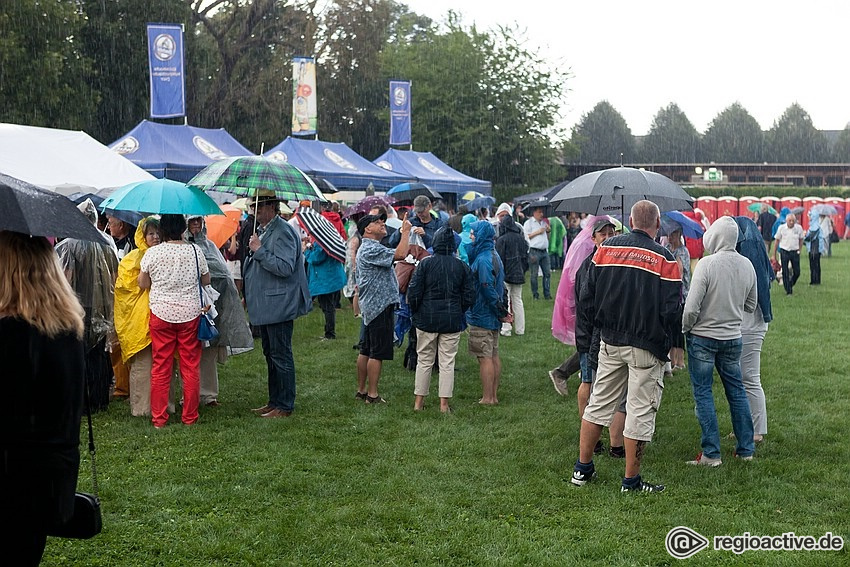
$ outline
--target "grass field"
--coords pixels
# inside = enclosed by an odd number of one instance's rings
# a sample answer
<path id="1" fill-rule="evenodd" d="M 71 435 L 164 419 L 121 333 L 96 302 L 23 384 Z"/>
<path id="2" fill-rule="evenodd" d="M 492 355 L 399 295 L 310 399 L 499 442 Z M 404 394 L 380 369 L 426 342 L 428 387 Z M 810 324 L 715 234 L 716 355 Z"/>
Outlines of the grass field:
<path id="1" fill-rule="evenodd" d="M 503 372 L 499 407 L 478 406 L 481 391 L 476 362 L 467 354 L 465 337 L 458 356 L 453 415 L 440 415 L 435 375 L 424 413 L 413 413 L 413 373 L 403 369 L 401 351 L 384 369 L 380 392 L 390 403 L 378 406 L 356 402 L 355 350 L 359 323 L 347 305 L 338 315 L 337 341 L 320 342 L 323 319 L 318 309 L 296 322 L 294 343 L 298 393 L 295 415 L 290 419 L 263 420 L 248 411 L 267 402 L 265 364 L 259 350 L 232 358 L 220 369 L 221 407 L 203 408 L 198 426 L 187 429 L 173 419 L 165 430 L 155 431 L 148 419 L 130 417 L 127 402 L 116 402 L 94 418 L 99 484 L 104 516 L 104 532 L 90 541 L 49 539 L 43 565 L 133 566 L 168 565 L 671 565 L 679 562 L 665 552 L 665 536 L 672 527 L 687 526 L 710 539 L 719 535 L 822 535 L 828 532 L 850 538 L 850 444 L 847 439 L 847 418 L 850 405 L 850 243 L 841 242 L 823 262 L 823 286 L 809 287 L 807 261 L 793 297 L 773 284 L 774 319 L 766 338 L 762 360 L 762 379 L 768 402 L 769 433 L 750 464 L 733 459 L 734 441 L 722 440 L 724 465 L 713 470 L 684 464 L 699 452 L 699 430 L 686 371 L 667 380 L 655 434 L 644 461 L 644 478 L 668 486 L 663 494 L 620 494 L 623 461 L 603 456 L 596 459 L 597 481 L 579 489 L 568 482 L 577 453 L 579 419 L 575 399 L 576 377 L 571 378 L 569 397 L 557 396 L 546 373 L 572 352 L 550 336 L 552 302 L 532 301 L 526 286 L 527 335 L 500 339 Z M 715 551 L 710 546 L 686 561 L 693 565 L 850 565 L 849 552 Z M 715 391 L 722 436 L 731 430 L 727 406 L 720 386 Z M 90 489 L 90 463 L 84 457 L 79 488 Z"/>

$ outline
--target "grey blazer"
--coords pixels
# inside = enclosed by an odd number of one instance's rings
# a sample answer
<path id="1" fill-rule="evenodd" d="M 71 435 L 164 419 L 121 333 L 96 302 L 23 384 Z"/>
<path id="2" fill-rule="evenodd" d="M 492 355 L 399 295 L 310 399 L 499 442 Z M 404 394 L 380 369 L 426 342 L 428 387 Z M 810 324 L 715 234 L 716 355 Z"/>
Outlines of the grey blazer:
<path id="1" fill-rule="evenodd" d="M 250 322 L 254 325 L 263 325 L 279 323 L 293 320 L 309 312 L 312 306 L 299 236 L 289 224 L 277 216 L 267 225 L 260 239 L 263 245 L 245 260 L 243 286 Z"/>

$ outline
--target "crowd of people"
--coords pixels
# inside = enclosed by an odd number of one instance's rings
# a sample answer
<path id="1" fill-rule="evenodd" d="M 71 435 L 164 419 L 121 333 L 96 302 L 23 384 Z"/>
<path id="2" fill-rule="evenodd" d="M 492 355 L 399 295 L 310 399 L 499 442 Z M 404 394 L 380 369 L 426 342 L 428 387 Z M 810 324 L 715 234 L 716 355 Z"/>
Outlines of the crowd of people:
<path id="1" fill-rule="evenodd" d="M 37 378 L 13 381 L 19 403 L 4 418 L 5 431 L 42 444 L 44 431 L 30 427 L 35 412 L 62 419 L 50 434 L 51 454 L 40 461 L 22 459 L 19 467 L 7 442 L 5 477 L 35 493 L 61 476 L 62 491 L 47 504 L 59 519 L 67 517 L 76 477 L 82 392 L 88 389 L 91 411 L 102 409 L 112 400 L 128 399 L 129 414 L 148 418 L 161 430 L 178 411 L 185 427 L 198 423 L 201 408 L 219 406 L 218 364 L 260 342 L 267 369 L 268 398 L 253 411 L 264 418 L 288 418 L 295 412 L 296 372 L 292 348 L 294 322 L 318 303 L 324 318 L 323 340 L 336 340 L 336 313 L 344 294 L 361 320 L 357 349 L 355 398 L 369 404 L 386 404 L 379 390 L 382 368 L 408 336 L 405 366 L 414 371 L 413 410 L 424 410 L 433 370 L 438 373 L 439 411 L 451 414 L 455 368 L 462 332 L 478 365 L 482 405 L 498 405 L 502 365 L 499 338 L 526 334 L 523 292 L 527 273 L 533 299 L 553 299 L 553 336 L 575 347 L 575 353 L 548 374 L 559 394 L 566 395 L 569 376 L 581 374 L 576 394 L 580 423 L 578 455 L 570 481 L 580 487 L 595 477 L 594 456 L 606 453 L 601 434 L 608 427 L 608 456 L 625 460 L 621 491 L 661 492 L 665 486 L 642 480 L 641 467 L 647 443 L 652 440 L 666 376 L 688 368 L 701 433 L 701 452 L 688 464 L 713 467 L 722 465 L 719 428 L 711 390 L 716 368 L 729 402 L 736 458 L 750 461 L 767 432 L 767 412 L 760 377 L 760 353 L 772 314 L 769 284 L 778 276 L 790 296 L 799 277 L 799 251 L 808 246 L 812 285 L 820 285 L 820 256 L 829 256 L 834 229 L 829 216 L 812 217 L 805 232 L 788 209 L 775 216 L 765 208 L 756 217 L 722 217 L 712 222 L 699 242 L 706 256 L 676 229 L 660 235 L 661 214 L 654 202 L 638 201 L 629 212 L 628 225 L 608 216 L 575 215 L 545 218 L 543 206 L 523 209 L 506 202 L 491 210 L 447 212 L 422 195 L 400 210 L 381 204 L 352 214 L 346 227 L 336 203 L 299 203 L 294 212 L 271 192 L 252 198 L 238 230 L 220 248 L 207 239 L 204 218 L 167 214 L 144 217 L 135 225 L 109 217 L 110 238 L 97 242 L 67 238 L 54 245 L 44 238 L 0 231 L 0 345 L 9 353 L 30 352 L 30 358 L 10 355 L 12 374 Z M 40 557 L 48 528 L 31 507 L 18 528 L 19 544 Z M 73 404 L 73 412 L 41 412 L 37 405 L 43 385 L 51 383 Z M 215 322 L 218 337 L 202 341 L 197 336 L 203 317 Z M 105 226 L 93 204 L 87 199 L 78 207 L 94 226 Z M 551 288 L 551 266 L 563 269 L 556 295 Z M 778 275 L 771 264 L 771 252 L 782 259 Z"/>

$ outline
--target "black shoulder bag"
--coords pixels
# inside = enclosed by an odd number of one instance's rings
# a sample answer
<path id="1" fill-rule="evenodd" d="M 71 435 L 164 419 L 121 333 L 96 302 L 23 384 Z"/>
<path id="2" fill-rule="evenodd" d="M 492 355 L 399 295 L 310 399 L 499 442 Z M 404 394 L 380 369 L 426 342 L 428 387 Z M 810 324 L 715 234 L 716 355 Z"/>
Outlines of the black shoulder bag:
<path id="1" fill-rule="evenodd" d="M 89 539 L 100 533 L 102 529 L 102 519 L 96 476 L 95 451 L 88 384 L 85 385 L 86 402 L 86 412 L 88 424 L 88 435 L 89 451 L 91 459 L 93 493 L 75 492 L 74 512 L 69 522 L 49 528 L 47 535 L 55 537 L 78 539 Z"/>

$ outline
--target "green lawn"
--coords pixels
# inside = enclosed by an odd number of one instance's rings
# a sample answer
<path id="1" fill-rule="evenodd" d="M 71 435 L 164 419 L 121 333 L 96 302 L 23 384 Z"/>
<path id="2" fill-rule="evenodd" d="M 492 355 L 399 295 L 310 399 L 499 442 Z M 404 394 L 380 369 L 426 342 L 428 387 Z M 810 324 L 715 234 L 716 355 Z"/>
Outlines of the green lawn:
<path id="1" fill-rule="evenodd" d="M 664 537 L 673 526 L 687 526 L 707 537 L 744 534 L 850 535 L 850 444 L 846 438 L 850 393 L 850 243 L 841 242 L 823 262 L 823 286 L 809 287 L 807 262 L 793 297 L 773 284 L 775 320 L 766 337 L 762 361 L 762 378 L 768 402 L 769 432 L 751 464 L 733 459 L 734 441 L 723 439 L 723 466 L 712 470 L 685 465 L 699 451 L 699 430 L 686 371 L 668 379 L 654 437 L 644 461 L 644 478 L 668 485 L 664 494 L 619 494 L 623 461 L 597 457 L 598 480 L 580 489 L 567 482 L 577 455 L 578 420 L 572 377 L 569 397 L 557 396 L 546 373 L 572 351 L 550 336 L 551 301 L 532 301 L 526 286 L 527 335 L 501 339 L 503 373 L 499 407 L 481 407 L 477 363 L 467 354 L 465 337 L 458 357 L 453 415 L 440 415 L 435 376 L 424 413 L 413 413 L 413 373 L 402 369 L 401 352 L 384 369 L 380 392 L 390 403 L 374 407 L 356 401 L 355 350 L 359 322 L 347 304 L 338 317 L 337 341 L 321 342 L 323 316 L 318 309 L 296 322 L 294 345 L 298 388 L 296 413 L 290 419 L 263 420 L 248 411 L 266 402 L 265 364 L 259 350 L 233 358 L 220 370 L 222 406 L 202 409 L 199 425 L 188 429 L 173 420 L 164 431 L 155 431 L 148 419 L 130 417 L 127 402 L 116 402 L 94 419 L 104 532 L 90 541 L 49 539 L 43 565 L 437 565 L 671 565 L 679 562 L 665 552 Z M 694 565 L 850 565 L 848 552 L 713 551 L 710 546 L 687 561 Z M 715 389 L 722 434 L 732 430 L 722 388 Z M 90 467 L 86 458 L 81 468 L 81 490 L 89 486 Z"/>

